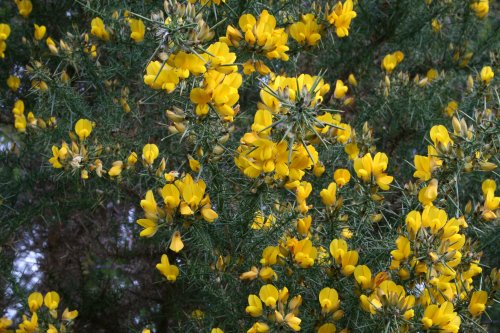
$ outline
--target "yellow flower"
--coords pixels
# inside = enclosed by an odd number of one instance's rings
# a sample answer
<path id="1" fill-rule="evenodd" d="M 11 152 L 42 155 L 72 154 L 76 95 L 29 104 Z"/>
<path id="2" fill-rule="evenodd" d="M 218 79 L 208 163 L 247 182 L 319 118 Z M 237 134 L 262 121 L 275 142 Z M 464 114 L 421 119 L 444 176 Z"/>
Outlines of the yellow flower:
<path id="1" fill-rule="evenodd" d="M 50 291 L 52 292 L 48 292 L 45 296 L 44 301 L 45 306 L 50 310 L 56 310 L 58 307 L 60 299 L 60 297 L 58 293 L 54 291 Z"/>
<path id="2" fill-rule="evenodd" d="M 477 316 L 481 315 L 484 311 L 486 307 L 486 303 L 488 299 L 488 293 L 485 291 L 475 291 L 472 295 L 470 301 L 468 309 L 472 316 Z"/>
<path id="3" fill-rule="evenodd" d="M 163 64 L 158 61 L 153 61 L 148 64 L 146 71 L 146 75 L 143 75 L 144 83 L 153 89 L 158 90 L 162 89 L 169 93 L 175 90 L 176 87 L 179 82 L 179 77 L 176 70 L 167 64 Z"/>
<path id="4" fill-rule="evenodd" d="M 134 40 L 137 43 L 143 41 L 145 32 L 145 26 L 143 21 L 139 19 L 129 19 L 127 20 L 131 30 L 130 38 Z"/>
<path id="5" fill-rule="evenodd" d="M 429 184 L 421 189 L 420 190 L 418 194 L 418 199 L 424 206 L 428 205 L 432 205 L 432 202 L 437 198 L 438 192 L 438 183 L 437 179 L 432 179 Z"/>
<path id="6" fill-rule="evenodd" d="M 350 239 L 355 234 L 348 228 L 343 228 L 341 232 L 341 236 L 346 239 Z"/>
<path id="7" fill-rule="evenodd" d="M 348 169 L 337 169 L 334 173 L 334 179 L 336 183 L 339 187 L 341 187 L 348 183 L 350 181 L 351 175 Z"/>
<path id="8" fill-rule="evenodd" d="M 289 29 L 290 34 L 292 38 L 302 45 L 306 44 L 310 46 L 315 46 L 321 38 L 320 32 L 322 28 L 322 26 L 316 23 L 316 19 L 314 14 L 307 14 L 301 16 L 301 20 L 291 25 Z"/>
<path id="9" fill-rule="evenodd" d="M 335 261 L 339 264 L 341 261 L 342 256 L 347 252 L 347 244 L 345 240 L 341 239 L 335 239 L 330 243 L 329 248 L 330 252 Z"/>
<path id="10" fill-rule="evenodd" d="M 137 223 L 144 228 L 140 233 L 140 237 L 151 237 L 157 232 L 158 226 L 156 220 L 152 219 L 139 219 L 138 218 Z"/>
<path id="11" fill-rule="evenodd" d="M 30 0 L 15 0 L 15 2 L 18 8 L 19 14 L 25 18 L 27 18 L 28 17 L 32 10 L 32 4 Z"/>
<path id="12" fill-rule="evenodd" d="M 19 324 L 18 330 L 15 331 L 21 333 L 27 332 L 31 333 L 33 332 L 37 332 L 39 328 L 38 321 L 38 316 L 35 311 L 35 313 L 33 313 L 31 318 L 29 321 L 25 315 L 23 315 L 23 322 Z"/>
<path id="13" fill-rule="evenodd" d="M 167 280 L 171 282 L 175 282 L 179 274 L 179 270 L 177 266 L 173 265 L 170 265 L 168 257 L 166 254 L 163 254 L 161 258 L 161 262 L 160 263 L 156 265 L 156 268 L 164 275 Z"/>
<path id="14" fill-rule="evenodd" d="M 100 17 L 97 17 L 92 19 L 91 24 L 91 34 L 105 41 L 108 41 L 110 37 L 109 33 L 106 28 L 103 21 Z"/>
<path id="15" fill-rule="evenodd" d="M 218 328 L 212 328 L 211 332 L 209 333 L 224 333 L 224 331 L 222 329 Z"/>
<path id="16" fill-rule="evenodd" d="M 418 178 L 423 181 L 426 181 L 430 179 L 432 174 L 433 169 L 434 169 L 431 157 L 425 156 L 415 155 L 414 158 L 414 162 L 416 170 L 413 175 L 414 177 Z"/>
<path id="17" fill-rule="evenodd" d="M 359 283 L 358 284 L 364 289 L 370 289 L 372 286 L 372 282 L 371 271 L 368 266 L 364 265 L 359 265 L 355 268 L 354 273 L 355 280 Z"/>
<path id="18" fill-rule="evenodd" d="M 75 319 L 78 315 L 78 311 L 77 310 L 69 311 L 68 307 L 67 309 L 66 307 L 64 311 L 63 310 L 62 319 L 64 321 L 71 321 Z"/>
<path id="19" fill-rule="evenodd" d="M 336 83 L 335 91 L 334 92 L 334 96 L 336 99 L 340 99 L 344 97 L 348 90 L 348 87 L 344 85 L 343 81 L 339 80 L 337 80 Z"/>
<path id="20" fill-rule="evenodd" d="M 439 209 L 434 206 L 426 206 L 422 213 L 422 226 L 430 228 L 432 233 L 435 234 L 439 232 L 443 228 L 446 223 L 448 218 L 446 211 Z"/>
<path id="21" fill-rule="evenodd" d="M 306 236 L 309 232 L 310 226 L 311 228 L 312 219 L 311 215 L 307 215 L 306 217 L 298 219 L 297 222 L 297 232 L 303 236 Z"/>
<path id="22" fill-rule="evenodd" d="M 51 37 L 47 37 L 46 42 L 46 44 L 52 54 L 58 54 L 58 50 L 57 46 L 55 42 Z"/>
<path id="23" fill-rule="evenodd" d="M 148 165 L 152 165 L 158 156 L 159 155 L 159 151 L 158 147 L 154 144 L 147 144 L 143 147 L 143 151 L 142 158 Z"/>
<path id="24" fill-rule="evenodd" d="M 489 0 L 478 0 L 473 2 L 470 6 L 471 8 L 479 19 L 483 19 L 488 15 L 489 11 Z"/>
<path id="25" fill-rule="evenodd" d="M 335 204 L 336 200 L 336 194 L 337 186 L 335 182 L 331 182 L 328 187 L 327 189 L 322 189 L 320 193 L 321 199 L 322 197 L 322 201 L 327 207 L 331 207 Z"/>
<path id="26" fill-rule="evenodd" d="M 252 223 L 251 228 L 255 230 L 264 229 L 269 229 L 273 223 L 277 220 L 275 218 L 271 213 L 266 219 L 264 214 L 260 211 L 259 211 L 255 213 L 255 216 Z"/>
<path id="27" fill-rule="evenodd" d="M 386 55 L 383 59 L 382 63 L 382 67 L 387 73 L 391 73 L 396 67 L 399 63 L 403 61 L 404 57 L 404 55 L 401 51 L 397 51 L 393 53 Z"/>
<path id="28" fill-rule="evenodd" d="M 430 137 L 435 147 L 438 148 L 439 145 L 446 147 L 450 144 L 453 144 L 453 140 L 450 138 L 449 133 L 445 126 L 441 125 L 436 125 L 431 128 L 430 133 Z"/>
<path id="29" fill-rule="evenodd" d="M 248 305 L 245 310 L 247 313 L 253 317 L 259 317 L 262 315 L 263 311 L 262 303 L 260 299 L 255 295 L 252 294 L 248 296 Z"/>
<path id="30" fill-rule="evenodd" d="M 240 276 L 240 279 L 243 280 L 252 280 L 256 279 L 259 274 L 259 270 L 254 266 L 252 266 L 250 271 L 242 273 Z"/>
<path id="31" fill-rule="evenodd" d="M 130 166 L 132 166 L 136 164 L 138 160 L 138 157 L 136 152 L 131 152 L 127 159 L 127 164 Z"/>
<path id="32" fill-rule="evenodd" d="M 172 184 L 166 184 L 162 189 L 161 193 L 166 207 L 169 212 L 172 212 L 179 206 L 180 202 L 180 192 L 178 188 L 174 185 Z"/>
<path id="33" fill-rule="evenodd" d="M 7 40 L 11 32 L 10 24 L 0 23 L 0 41 L 4 41 Z"/>
<path id="34" fill-rule="evenodd" d="M 399 236 L 396 242 L 397 249 L 390 252 L 392 256 L 395 260 L 400 261 L 404 260 L 409 257 L 411 250 L 410 246 L 410 242 L 407 238 L 403 236 Z"/>
<path id="35" fill-rule="evenodd" d="M 422 223 L 421 215 L 420 212 L 416 211 L 412 211 L 407 214 L 405 221 L 407 226 L 407 228 L 411 236 L 414 238 L 421 227 Z"/>
<path id="36" fill-rule="evenodd" d="M 5 58 L 5 51 L 7 47 L 7 45 L 5 41 L 1 41 L 0 39 L 0 58 Z"/>
<path id="37" fill-rule="evenodd" d="M 298 263 L 301 268 L 308 268 L 314 265 L 315 260 L 317 255 L 317 250 L 313 245 L 312 247 L 312 242 L 308 239 L 303 239 L 295 244 L 293 247 L 294 261 Z"/>
<path id="38" fill-rule="evenodd" d="M 120 175 L 122 171 L 123 166 L 123 162 L 121 161 L 117 161 L 113 162 L 112 166 L 108 172 L 108 175 L 111 177 L 115 177 Z"/>
<path id="39" fill-rule="evenodd" d="M 46 28 L 44 25 L 40 25 L 34 24 L 34 38 L 39 41 L 42 40 L 46 33 Z"/>
<path id="40" fill-rule="evenodd" d="M 207 49 L 207 53 L 203 54 L 202 56 L 208 64 L 210 68 L 214 69 L 219 72 L 227 74 L 237 71 L 237 65 L 232 65 L 236 59 L 236 54 L 231 52 L 227 44 L 221 42 L 217 42 L 210 45 Z"/>
<path id="41" fill-rule="evenodd" d="M 251 46 L 251 50 L 265 54 L 268 59 L 279 59 L 286 61 L 290 58 L 286 53 L 289 49 L 287 42 L 288 36 L 283 28 L 276 29 L 276 20 L 274 16 L 270 15 L 267 10 L 263 10 L 257 21 L 252 14 L 245 14 L 240 17 L 239 22 L 239 26 L 242 30 L 243 34 L 232 26 L 228 26 L 226 36 L 220 39 L 226 44 L 238 47 L 240 40 L 244 37 L 246 43 Z"/>
<path id="42" fill-rule="evenodd" d="M 35 293 L 31 293 L 28 298 L 28 305 L 31 312 L 36 312 L 43 304 L 43 296 L 42 294 L 38 292 L 33 292 Z"/>
<path id="43" fill-rule="evenodd" d="M 431 25 L 433 32 L 438 33 L 440 30 L 441 32 L 442 24 L 438 21 L 440 20 L 434 19 L 432 19 Z"/>
<path id="44" fill-rule="evenodd" d="M 67 145 L 68 144 L 63 143 L 60 149 L 56 146 L 52 146 L 52 150 L 53 156 L 49 159 L 49 163 L 51 163 L 54 168 L 62 168 L 62 164 L 61 162 L 65 160 L 68 155 L 69 149 Z"/>
<path id="45" fill-rule="evenodd" d="M 318 332 L 319 333 L 335 333 L 336 331 L 336 327 L 334 324 L 330 323 L 326 323 L 319 327 Z"/>
<path id="46" fill-rule="evenodd" d="M 7 86 L 13 91 L 17 91 L 20 86 L 21 80 L 20 82 L 20 78 L 16 77 L 17 76 L 10 75 L 7 80 Z"/>
<path id="47" fill-rule="evenodd" d="M 26 131 L 27 123 L 26 117 L 22 114 L 20 115 L 16 114 L 14 115 L 15 121 L 14 126 L 18 132 L 22 133 Z"/>
<path id="48" fill-rule="evenodd" d="M 426 307 L 422 320 L 421 320 L 424 327 L 426 329 L 433 327 L 437 328 L 446 332 L 455 333 L 459 331 L 461 321 L 460 317 L 454 310 L 453 303 L 445 301 L 440 305 L 432 304 Z"/>
<path id="49" fill-rule="evenodd" d="M 354 160 L 354 168 L 356 172 L 357 176 L 365 182 L 371 182 L 372 175 L 374 177 L 377 184 L 382 190 L 389 190 L 389 184 L 393 182 L 393 177 L 388 175 L 383 172 L 387 169 L 388 161 L 387 154 L 378 152 L 373 159 L 371 154 L 367 153 L 364 157 L 360 158 L 359 157 Z"/>
<path id="50" fill-rule="evenodd" d="M 146 218 L 156 221 L 159 217 L 157 204 L 153 194 L 152 190 L 148 190 L 146 194 L 145 199 L 141 200 L 140 204 L 144 211 L 146 216 Z"/>
<path id="51" fill-rule="evenodd" d="M 353 73 L 351 73 L 350 75 L 349 73 L 348 80 L 349 84 L 350 84 L 354 87 L 358 86 L 356 85 L 358 84 L 356 79 Z"/>
<path id="52" fill-rule="evenodd" d="M 341 266 L 342 264 L 341 272 L 344 276 L 348 276 L 352 275 L 358 262 L 358 258 L 359 256 L 357 251 L 353 250 L 352 251 L 348 251 L 344 254 L 342 255 L 341 260 Z"/>
<path id="53" fill-rule="evenodd" d="M 455 114 L 458 109 L 458 104 L 456 101 L 452 100 L 447 105 L 444 110 L 445 114 L 449 117 L 451 117 Z"/>
<path id="54" fill-rule="evenodd" d="M 345 144 L 344 150 L 347 155 L 348 155 L 350 160 L 352 160 L 356 159 L 359 155 L 360 150 L 356 143 L 350 143 L 346 145 Z"/>
<path id="55" fill-rule="evenodd" d="M 266 306 L 272 308 L 273 310 L 276 306 L 276 302 L 278 301 L 279 295 L 278 289 L 274 286 L 270 284 L 269 284 L 262 286 L 259 293 L 259 296 L 262 301 Z"/>
<path id="56" fill-rule="evenodd" d="M 295 314 L 291 312 L 292 313 L 289 313 L 285 316 L 284 321 L 288 327 L 290 327 L 293 331 L 297 332 L 301 330 L 300 323 L 301 323 L 301 319 L 295 316 Z"/>
<path id="57" fill-rule="evenodd" d="M 188 154 L 188 158 L 190 169 L 194 172 L 199 172 L 201 168 L 201 165 L 199 161 L 193 158 L 189 155 Z"/>
<path id="58" fill-rule="evenodd" d="M 75 131 L 81 141 L 85 140 L 85 139 L 91 135 L 92 129 L 93 126 L 91 121 L 87 119 L 80 119 L 76 122 L 75 127 Z"/>
<path id="59" fill-rule="evenodd" d="M 181 251 L 184 247 L 184 245 L 182 241 L 180 232 L 179 231 L 175 231 L 171 237 L 169 249 L 177 253 Z"/>
<path id="60" fill-rule="evenodd" d="M 277 280 L 278 277 L 275 271 L 270 267 L 263 267 L 259 272 L 259 277 L 264 281 L 268 281 Z"/>
<path id="61" fill-rule="evenodd" d="M 183 52 L 184 51 L 179 51 L 173 58 L 173 63 L 174 67 L 186 70 L 190 73 L 194 75 L 198 75 L 202 74 L 206 72 L 205 61 L 201 56 L 195 54 L 191 54 Z"/>
<path id="62" fill-rule="evenodd" d="M 337 310 L 340 304 L 337 291 L 335 289 L 326 287 L 321 290 L 318 297 L 322 310 L 322 314 L 327 314 L 332 313 Z"/>
<path id="63" fill-rule="evenodd" d="M 7 329 L 12 325 L 12 321 L 6 317 L 0 317 L 0 333 L 7 333 L 11 332 L 11 331 Z"/>
<path id="64" fill-rule="evenodd" d="M 335 6 L 332 11 L 327 18 L 331 25 L 335 25 L 336 31 L 337 36 L 341 38 L 349 35 L 349 31 L 351 20 L 357 16 L 356 12 L 353 9 L 353 0 L 346 0 L 343 4 L 339 1 Z"/>
<path id="65" fill-rule="evenodd" d="M 269 327 L 266 323 L 260 322 L 256 322 L 248 331 L 247 329 L 247 333 L 268 333 L 270 329 Z"/>
<path id="66" fill-rule="evenodd" d="M 481 81 L 482 81 L 484 85 L 488 85 L 490 82 L 494 77 L 494 73 L 491 67 L 490 66 L 486 66 L 482 68 L 480 74 Z"/>

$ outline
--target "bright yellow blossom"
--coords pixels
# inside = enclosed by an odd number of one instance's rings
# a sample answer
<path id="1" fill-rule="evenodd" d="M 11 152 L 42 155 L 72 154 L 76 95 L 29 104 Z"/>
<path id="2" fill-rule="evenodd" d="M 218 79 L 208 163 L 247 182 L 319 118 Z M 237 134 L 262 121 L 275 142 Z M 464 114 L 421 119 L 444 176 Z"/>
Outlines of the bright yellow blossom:
<path id="1" fill-rule="evenodd" d="M 399 63 L 403 61 L 404 57 L 404 55 L 401 51 L 397 51 L 393 53 L 386 55 L 383 59 L 382 63 L 382 67 L 387 73 L 391 73 L 396 67 Z"/>
<path id="2" fill-rule="evenodd" d="M 145 26 L 143 21 L 139 19 L 127 19 L 127 21 L 130 27 L 131 31 L 130 38 L 132 39 L 137 43 L 143 41 L 145 32 Z"/>
<path id="3" fill-rule="evenodd" d="M 494 73 L 491 67 L 490 66 L 486 66 L 482 68 L 480 72 L 480 78 L 484 85 L 488 85 L 490 82 L 494 77 Z"/>
<path id="4" fill-rule="evenodd" d="M 470 301 L 468 309 L 470 314 L 474 316 L 478 316 L 482 314 L 484 312 L 488 298 L 488 293 L 485 291 L 475 291 L 472 295 Z"/>
<path id="5" fill-rule="evenodd" d="M 343 81 L 337 79 L 334 93 L 334 97 L 338 99 L 340 99 L 344 97 L 348 90 L 348 87 L 344 85 Z"/>
<path id="6" fill-rule="evenodd" d="M 12 91 L 16 91 L 19 89 L 20 85 L 21 82 L 19 77 L 12 75 L 10 75 L 7 80 L 7 85 Z"/>
<path id="7" fill-rule="evenodd" d="M 18 8 L 19 14 L 25 18 L 27 18 L 31 12 L 33 7 L 32 8 L 32 4 L 30 0 L 15 0 L 15 2 Z"/>
<path id="8" fill-rule="evenodd" d="M 10 24 L 0 23 L 0 41 L 4 41 L 7 40 L 11 32 Z"/>
<path id="9" fill-rule="evenodd" d="M 109 41 L 110 35 L 105 26 L 103 21 L 100 17 L 96 17 L 92 19 L 91 24 L 91 34 L 105 41 Z"/>
<path id="10" fill-rule="evenodd" d="M 168 256 L 164 253 L 161 258 L 161 262 L 160 263 L 156 265 L 156 267 L 165 277 L 169 282 L 175 282 L 179 274 L 179 270 L 177 266 L 173 265 L 172 266 L 169 262 Z"/>
<path id="11" fill-rule="evenodd" d="M 75 131 L 81 141 L 85 141 L 84 140 L 91 135 L 93 125 L 91 121 L 87 119 L 80 119 L 76 122 L 75 127 Z"/>
<path id="12" fill-rule="evenodd" d="M 470 6 L 471 8 L 479 19 L 483 19 L 488 16 L 489 10 L 489 0 L 474 0 L 471 4 Z"/>
<path id="13" fill-rule="evenodd" d="M 51 291 L 46 294 L 44 298 L 44 303 L 46 307 L 50 310 L 55 310 L 57 309 L 59 305 L 60 297 L 58 293 L 54 291 Z"/>
<path id="14" fill-rule="evenodd" d="M 443 331 L 453 333 L 457 333 L 459 330 L 461 321 L 460 317 L 454 310 L 453 304 L 450 302 L 445 302 L 440 305 L 432 304 L 426 307 L 423 317 L 421 321 L 425 329 L 436 328 Z"/>
<path id="15" fill-rule="evenodd" d="M 44 25 L 40 25 L 34 24 L 34 38 L 39 41 L 43 39 L 46 33 L 46 28 Z"/>
<path id="16" fill-rule="evenodd" d="M 31 293 L 28 298 L 28 305 L 31 312 L 36 312 L 43 304 L 43 296 L 42 294 L 38 292 L 33 292 L 35 293 Z"/>
<path id="17" fill-rule="evenodd" d="M 349 30 L 351 22 L 357 15 L 353 8 L 353 0 L 347 0 L 343 3 L 339 1 L 334 7 L 333 11 L 329 14 L 327 18 L 330 24 L 335 25 L 336 29 L 337 36 L 341 38 L 349 35 Z"/>
<path id="18" fill-rule="evenodd" d="M 184 247 L 184 245 L 182 241 L 180 232 L 179 231 L 175 231 L 171 237 L 169 249 L 177 253 L 181 251 Z"/>
<path id="19" fill-rule="evenodd" d="M 289 29 L 290 34 L 292 38 L 302 45 L 306 44 L 310 46 L 315 46 L 321 38 L 320 31 L 321 33 L 322 26 L 316 23 L 316 19 L 314 14 L 307 14 L 301 16 L 301 20 L 298 22 L 292 24 Z"/>
<path id="20" fill-rule="evenodd" d="M 148 165 L 152 165 L 158 156 L 159 155 L 159 151 L 158 147 L 154 144 L 147 144 L 143 147 L 143 151 L 142 158 Z"/>
<path id="21" fill-rule="evenodd" d="M 340 303 L 337 291 L 335 289 L 326 287 L 321 290 L 318 297 L 322 310 L 322 314 L 327 314 L 332 313 L 337 310 L 340 304 Z"/>
<path id="22" fill-rule="evenodd" d="M 278 289 L 274 286 L 270 284 L 269 284 L 262 286 L 259 293 L 259 296 L 262 301 L 266 306 L 272 308 L 273 310 L 276 306 L 277 300 L 278 302 L 279 294 Z"/>

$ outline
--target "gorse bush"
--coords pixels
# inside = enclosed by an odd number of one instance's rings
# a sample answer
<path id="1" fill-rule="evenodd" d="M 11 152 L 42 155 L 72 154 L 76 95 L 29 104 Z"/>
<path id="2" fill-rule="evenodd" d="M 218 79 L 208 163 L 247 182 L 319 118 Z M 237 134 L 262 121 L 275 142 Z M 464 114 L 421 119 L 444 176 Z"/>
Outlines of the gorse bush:
<path id="1" fill-rule="evenodd" d="M 0 293 L 0 332 L 255 332 L 488 332 L 498 326 L 498 258 L 500 131 L 498 68 L 500 57 L 500 23 L 498 5 L 487 0 L 259 1 L 214 0 L 116 1 L 93 0 L 71 1 L 5 0 L 0 7 L 0 155 Z"/>

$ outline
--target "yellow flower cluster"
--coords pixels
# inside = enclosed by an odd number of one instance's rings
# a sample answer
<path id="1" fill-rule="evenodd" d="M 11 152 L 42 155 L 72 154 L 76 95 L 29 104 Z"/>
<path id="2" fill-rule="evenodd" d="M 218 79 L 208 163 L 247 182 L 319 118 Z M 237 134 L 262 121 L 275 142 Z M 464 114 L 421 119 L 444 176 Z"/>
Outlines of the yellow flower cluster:
<path id="1" fill-rule="evenodd" d="M 59 293 L 52 291 L 45 294 L 45 296 L 38 292 L 34 292 L 29 295 L 27 302 L 31 316 L 29 318 L 25 315 L 23 315 L 23 320 L 19 324 L 15 332 L 18 333 L 33 333 L 38 332 L 43 328 L 47 328 L 46 333 L 51 333 L 66 332 L 68 328 L 72 325 L 73 321 L 78 315 L 78 310 L 69 311 L 68 308 L 64 309 L 59 319 L 58 309 L 60 301 Z M 3 316 L 0 320 L 0 332 L 14 332 L 7 329 L 13 324 L 11 320 Z"/>
<path id="2" fill-rule="evenodd" d="M 299 314 L 299 309 L 302 303 L 302 297 L 298 295 L 289 300 L 289 290 L 285 287 L 279 291 L 273 284 L 268 284 L 261 287 L 258 296 L 253 294 L 248 296 L 248 305 L 245 310 L 251 316 L 255 318 L 262 317 L 263 320 L 256 322 L 246 333 L 266 333 L 271 331 L 270 325 L 280 327 L 286 327 L 296 332 L 301 330 L 301 319 L 296 316 Z M 268 316 L 264 316 L 264 305 L 266 308 L 266 313 L 269 312 Z"/>
<path id="3" fill-rule="evenodd" d="M 0 58 L 5 58 L 5 53 L 7 46 L 6 40 L 9 38 L 11 31 L 10 24 L 0 23 Z"/>
<path id="4" fill-rule="evenodd" d="M 225 37 L 221 37 L 220 41 L 237 48 L 243 47 L 253 52 L 265 55 L 269 59 L 278 59 L 286 61 L 290 58 L 286 53 L 289 49 L 287 45 L 288 36 L 284 28 L 276 28 L 276 18 L 266 10 L 263 10 L 257 20 L 252 14 L 245 14 L 240 17 L 238 22 L 240 30 L 231 25 L 228 25 Z"/>
<path id="5" fill-rule="evenodd" d="M 301 21 L 297 22 L 290 25 L 289 30 L 290 36 L 300 44 L 302 45 L 306 44 L 310 46 L 315 46 L 321 38 L 322 25 L 317 23 L 314 14 L 307 14 L 301 16 Z"/>
<path id="6" fill-rule="evenodd" d="M 349 35 L 349 30 L 351 22 L 358 14 L 353 10 L 354 5 L 352 0 L 347 0 L 343 3 L 339 1 L 334 7 L 331 13 L 327 17 L 328 22 L 333 25 L 334 25 L 336 29 L 336 33 L 338 37 L 345 37 Z"/>
<path id="7" fill-rule="evenodd" d="M 138 223 L 145 228 L 140 235 L 144 237 L 150 237 L 154 235 L 158 228 L 158 220 L 164 220 L 169 223 L 172 223 L 174 215 L 177 213 L 184 217 L 193 216 L 199 213 L 204 220 L 208 222 L 213 222 L 219 216 L 211 207 L 210 199 L 209 195 L 205 193 L 206 187 L 205 182 L 201 179 L 194 181 L 191 175 L 187 174 L 182 179 L 178 179 L 173 183 L 166 184 L 161 190 L 161 195 L 165 204 L 162 208 L 158 206 L 152 190 L 147 191 L 145 199 L 141 200 L 141 207 L 143 208 L 146 218 L 138 220 Z"/>

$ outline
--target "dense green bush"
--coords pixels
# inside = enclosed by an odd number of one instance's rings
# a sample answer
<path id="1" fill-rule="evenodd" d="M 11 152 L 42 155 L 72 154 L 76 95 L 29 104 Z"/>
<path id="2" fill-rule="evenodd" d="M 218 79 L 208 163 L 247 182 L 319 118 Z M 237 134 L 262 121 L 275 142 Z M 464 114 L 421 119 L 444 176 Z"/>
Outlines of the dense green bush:
<path id="1" fill-rule="evenodd" d="M 498 321 L 498 252 L 500 133 L 498 66 L 500 59 L 500 24 L 498 4 L 482 0 L 443 0 L 273 1 L 203 0 L 127 1 L 5 0 L 0 9 L 0 332 L 211 332 L 477 332 L 494 331 Z"/>

